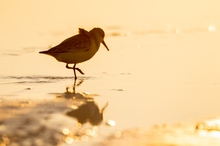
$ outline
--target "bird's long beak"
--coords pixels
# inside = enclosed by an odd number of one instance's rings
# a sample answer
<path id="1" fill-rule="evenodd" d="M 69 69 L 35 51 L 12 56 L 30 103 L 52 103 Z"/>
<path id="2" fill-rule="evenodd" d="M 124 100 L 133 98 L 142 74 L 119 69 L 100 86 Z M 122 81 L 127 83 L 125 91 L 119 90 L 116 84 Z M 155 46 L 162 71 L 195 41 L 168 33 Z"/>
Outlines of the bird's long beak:
<path id="1" fill-rule="evenodd" d="M 103 39 L 102 43 L 106 48 L 109 52 L 109 50 L 107 46 L 104 41 Z"/>

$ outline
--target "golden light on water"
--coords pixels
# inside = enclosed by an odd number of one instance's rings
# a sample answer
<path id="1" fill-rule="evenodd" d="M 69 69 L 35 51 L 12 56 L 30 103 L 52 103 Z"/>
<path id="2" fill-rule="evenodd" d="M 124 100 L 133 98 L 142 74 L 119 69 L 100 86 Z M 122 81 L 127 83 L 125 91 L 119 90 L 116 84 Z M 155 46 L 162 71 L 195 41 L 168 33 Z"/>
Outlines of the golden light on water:
<path id="1" fill-rule="evenodd" d="M 66 128 L 65 127 L 62 131 L 62 132 L 64 135 L 68 135 L 70 132 L 70 130 Z"/>
<path id="2" fill-rule="evenodd" d="M 218 131 L 211 131 L 201 130 L 200 132 L 199 130 L 199 135 L 201 135 L 203 137 L 210 138 L 208 137 L 213 138 L 218 138 L 220 141 L 220 132 Z"/>
<path id="3" fill-rule="evenodd" d="M 115 126 L 116 124 L 117 123 L 113 120 L 109 120 L 105 123 L 109 126 Z"/>
<path id="4" fill-rule="evenodd" d="M 68 106 L 72 109 L 78 109 L 78 106 L 72 104 L 73 105 Z"/>
<path id="5" fill-rule="evenodd" d="M 97 133 L 99 128 L 96 126 L 95 126 L 88 128 L 82 128 L 82 127 L 81 123 L 79 127 L 79 123 L 75 130 L 70 130 L 67 128 L 65 128 L 62 130 L 63 136 L 62 140 L 66 143 L 68 144 L 72 144 L 74 142 L 87 141 L 91 138 L 96 138 L 98 137 L 98 133 Z"/>
<path id="6" fill-rule="evenodd" d="M 208 28 L 209 33 L 210 32 L 212 32 L 216 31 L 216 27 L 214 25 L 210 25 Z"/>
<path id="7" fill-rule="evenodd" d="M 66 136 L 65 141 L 67 144 L 72 144 L 74 140 L 73 139 L 72 137 L 67 137 Z"/>
<path id="8" fill-rule="evenodd" d="M 219 118 L 215 118 L 217 119 L 208 120 L 203 123 L 199 123 L 198 127 L 197 125 L 197 130 L 199 130 L 199 134 L 204 137 L 208 137 L 219 138 L 220 141 L 220 120 Z"/>
<path id="9" fill-rule="evenodd" d="M 95 131 L 91 129 L 87 129 L 86 132 L 87 135 L 93 136 L 97 133 Z"/>
<path id="10" fill-rule="evenodd" d="M 220 119 L 214 119 L 206 122 L 207 126 L 218 128 L 220 131 Z"/>
<path id="11" fill-rule="evenodd" d="M 211 136 L 216 138 L 220 138 L 220 132 L 218 131 L 213 131 L 212 133 L 211 131 Z"/>

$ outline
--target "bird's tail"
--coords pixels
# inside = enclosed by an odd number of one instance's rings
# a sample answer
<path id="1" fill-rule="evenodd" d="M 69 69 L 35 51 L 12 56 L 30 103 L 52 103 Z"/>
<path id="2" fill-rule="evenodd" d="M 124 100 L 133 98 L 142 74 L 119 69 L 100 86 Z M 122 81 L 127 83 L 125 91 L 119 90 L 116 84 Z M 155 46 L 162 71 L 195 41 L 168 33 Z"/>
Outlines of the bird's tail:
<path id="1" fill-rule="evenodd" d="M 48 51 L 40 51 L 42 52 L 38 52 L 41 54 L 48 54 Z"/>

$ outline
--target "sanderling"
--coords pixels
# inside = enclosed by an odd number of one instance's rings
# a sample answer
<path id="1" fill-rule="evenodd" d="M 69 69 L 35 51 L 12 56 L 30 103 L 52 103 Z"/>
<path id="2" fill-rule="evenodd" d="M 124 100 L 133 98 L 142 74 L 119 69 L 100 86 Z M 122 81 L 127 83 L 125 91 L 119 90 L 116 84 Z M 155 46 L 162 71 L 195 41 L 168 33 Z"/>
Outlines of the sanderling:
<path id="1" fill-rule="evenodd" d="M 86 61 L 93 57 L 98 50 L 100 46 L 100 42 L 101 43 L 107 48 L 108 52 L 109 50 L 107 46 L 104 41 L 104 37 L 105 35 L 104 31 L 100 28 L 93 28 L 92 30 L 88 31 L 85 30 L 81 28 L 79 28 L 79 34 L 76 35 L 66 39 L 58 45 L 46 51 L 42 51 L 38 53 L 46 54 L 52 56 L 61 62 L 65 62 L 66 64 L 66 68 L 71 69 L 73 69 L 74 73 L 74 77 L 75 81 L 77 78 L 76 74 L 76 70 L 80 72 L 81 74 L 85 74 L 78 68 L 76 68 L 76 64 L 79 63 Z M 68 64 L 74 64 L 74 66 L 69 68 Z"/>

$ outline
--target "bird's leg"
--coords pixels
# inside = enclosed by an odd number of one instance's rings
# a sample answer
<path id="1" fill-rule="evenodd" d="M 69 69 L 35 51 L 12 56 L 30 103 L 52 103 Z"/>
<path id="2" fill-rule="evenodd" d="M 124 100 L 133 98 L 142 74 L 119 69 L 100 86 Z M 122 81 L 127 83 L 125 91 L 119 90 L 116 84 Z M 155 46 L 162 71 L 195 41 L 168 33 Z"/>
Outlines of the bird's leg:
<path id="1" fill-rule="evenodd" d="M 81 69 L 77 68 L 74 68 L 83 75 L 84 75 L 84 74 Z"/>
<path id="2" fill-rule="evenodd" d="M 73 69 L 74 73 L 74 77 L 75 81 L 77 78 L 76 74 L 75 69 L 76 64 L 75 63 L 73 67 L 69 67 L 67 62 L 66 67 L 68 69 Z"/>
<path id="3" fill-rule="evenodd" d="M 75 66 L 77 65 L 75 64 L 74 65 L 73 67 L 74 75 L 75 82 L 77 78 L 75 70 L 76 70 Z"/>
<path id="4" fill-rule="evenodd" d="M 68 69 L 73 69 L 73 67 L 69 67 L 67 62 L 66 67 Z"/>
<path id="5" fill-rule="evenodd" d="M 82 74 L 84 75 L 84 73 L 80 70 L 82 69 L 76 68 L 76 64 L 75 63 L 73 67 L 69 67 L 67 62 L 66 67 L 68 69 L 73 69 L 74 73 L 74 77 L 75 81 L 77 78 L 75 70 L 76 70 Z"/>
<path id="6" fill-rule="evenodd" d="M 84 73 L 80 70 L 82 69 L 76 68 L 76 64 L 74 64 L 73 68 L 75 73 L 75 69 L 76 70 L 79 72 L 84 75 Z"/>

